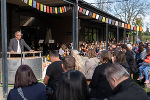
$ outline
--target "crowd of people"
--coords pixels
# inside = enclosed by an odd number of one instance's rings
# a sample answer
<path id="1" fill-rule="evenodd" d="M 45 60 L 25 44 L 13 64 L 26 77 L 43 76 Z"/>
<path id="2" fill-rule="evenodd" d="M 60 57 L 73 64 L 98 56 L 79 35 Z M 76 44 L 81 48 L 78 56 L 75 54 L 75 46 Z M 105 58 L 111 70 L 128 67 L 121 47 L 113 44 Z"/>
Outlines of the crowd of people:
<path id="1" fill-rule="evenodd" d="M 21 65 L 18 69 L 16 73 L 14 87 L 15 88 L 10 91 L 7 99 L 10 100 L 149 100 L 149 99 L 145 91 L 139 86 L 138 86 L 132 76 L 139 72 L 139 76 L 137 80 L 145 79 L 145 84 L 149 83 L 150 58 L 150 43 L 146 42 L 146 43 L 129 44 L 119 43 L 112 42 L 108 43 L 108 50 L 106 50 L 106 42 L 96 42 L 92 43 L 80 42 L 78 51 L 72 49 L 72 43 L 68 46 L 64 44 L 60 47 L 59 51 L 50 51 L 49 55 L 49 59 L 51 63 L 48 67 L 46 73 L 43 83 L 39 83 L 34 74 L 31 68 L 27 65 Z"/>

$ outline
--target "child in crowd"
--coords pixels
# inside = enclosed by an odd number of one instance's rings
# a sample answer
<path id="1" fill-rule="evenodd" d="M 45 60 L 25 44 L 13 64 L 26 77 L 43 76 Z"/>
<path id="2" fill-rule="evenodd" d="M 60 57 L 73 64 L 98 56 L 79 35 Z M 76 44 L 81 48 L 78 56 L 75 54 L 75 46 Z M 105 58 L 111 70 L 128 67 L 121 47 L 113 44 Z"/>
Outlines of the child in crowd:
<path id="1" fill-rule="evenodd" d="M 143 83 L 147 83 L 145 84 L 149 83 L 149 81 L 148 70 L 150 70 L 150 49 L 146 49 L 148 50 L 145 52 L 147 52 L 147 56 L 145 60 L 144 58 L 144 61 L 142 65 L 142 66 L 139 67 L 139 73 L 140 71 L 139 76 L 140 77 L 136 80 L 140 80 L 143 79 L 143 71 L 144 69 L 145 78 L 145 82 Z"/>

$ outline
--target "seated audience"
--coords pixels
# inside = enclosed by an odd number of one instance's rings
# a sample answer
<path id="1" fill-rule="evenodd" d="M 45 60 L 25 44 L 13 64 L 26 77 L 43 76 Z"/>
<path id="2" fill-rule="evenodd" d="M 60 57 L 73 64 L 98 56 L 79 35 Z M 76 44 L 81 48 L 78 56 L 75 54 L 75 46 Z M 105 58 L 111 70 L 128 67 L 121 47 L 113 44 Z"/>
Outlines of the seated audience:
<path id="1" fill-rule="evenodd" d="M 113 90 L 113 96 L 109 97 L 109 99 L 107 100 L 149 100 L 147 95 L 145 91 L 134 82 L 135 81 L 129 78 L 129 74 L 124 67 L 119 64 L 107 64 L 105 70 L 105 74 L 108 81 L 110 85 Z"/>
<path id="2" fill-rule="evenodd" d="M 106 76 L 104 75 L 104 71 L 106 67 L 105 67 L 107 63 L 111 63 L 112 61 L 111 62 L 112 54 L 111 55 L 110 51 L 105 50 L 101 52 L 100 55 L 100 61 L 102 64 L 96 67 L 92 78 L 91 82 L 89 86 L 91 89 L 91 100 L 95 100 L 95 98 L 102 100 L 112 95 L 112 90 L 107 80 L 106 81 Z"/>
<path id="3" fill-rule="evenodd" d="M 144 58 L 144 61 L 140 67 L 139 68 L 139 78 L 136 80 L 140 80 L 144 78 L 143 75 L 143 71 L 144 69 L 145 78 L 145 82 L 143 83 L 149 83 L 149 77 L 148 72 L 150 69 L 150 49 L 145 50 L 147 51 L 147 56 L 145 60 Z"/>
<path id="4" fill-rule="evenodd" d="M 56 91 L 55 100 L 89 100 L 89 94 L 88 87 L 85 76 L 80 72 L 76 70 L 70 70 L 72 71 L 65 72 L 62 77 L 62 81 L 61 79 L 60 84 Z"/>
<path id="5" fill-rule="evenodd" d="M 7 100 L 46 100 L 46 89 L 44 85 L 45 84 L 39 83 L 38 82 L 31 68 L 27 65 L 21 65 L 17 70 L 15 77 L 14 89 L 11 89 L 8 95 Z"/>

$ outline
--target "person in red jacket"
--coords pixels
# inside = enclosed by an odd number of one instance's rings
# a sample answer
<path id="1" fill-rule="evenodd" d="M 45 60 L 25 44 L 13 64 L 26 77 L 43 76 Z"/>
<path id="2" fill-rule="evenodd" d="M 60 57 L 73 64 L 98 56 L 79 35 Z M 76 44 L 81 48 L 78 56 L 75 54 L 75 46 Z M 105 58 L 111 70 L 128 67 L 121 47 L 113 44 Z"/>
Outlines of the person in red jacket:
<path id="1" fill-rule="evenodd" d="M 136 80 L 140 80 L 143 79 L 143 71 L 144 69 L 145 78 L 145 82 L 143 83 L 147 83 L 145 84 L 149 83 L 149 79 L 148 72 L 150 69 L 150 49 L 147 49 L 146 53 L 147 51 L 147 57 L 145 58 L 143 63 L 142 66 L 139 67 L 139 78 Z"/>

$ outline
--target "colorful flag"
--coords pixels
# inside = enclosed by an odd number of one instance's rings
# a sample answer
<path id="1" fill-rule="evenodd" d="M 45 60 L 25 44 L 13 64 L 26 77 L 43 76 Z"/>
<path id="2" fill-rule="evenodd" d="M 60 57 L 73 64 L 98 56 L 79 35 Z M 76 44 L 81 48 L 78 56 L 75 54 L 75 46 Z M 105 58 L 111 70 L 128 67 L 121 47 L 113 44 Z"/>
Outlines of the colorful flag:
<path id="1" fill-rule="evenodd" d="M 131 29 L 130 24 L 128 24 L 128 29 Z"/>
<path id="2" fill-rule="evenodd" d="M 86 15 L 89 15 L 89 10 L 87 10 L 86 13 Z"/>
<path id="3" fill-rule="evenodd" d="M 102 22 L 105 22 L 105 17 L 103 17 L 102 20 Z"/>
<path id="4" fill-rule="evenodd" d="M 29 6 L 32 6 L 32 0 L 29 0 Z"/>
<path id="5" fill-rule="evenodd" d="M 62 7 L 58 7 L 60 8 L 60 13 L 62 13 Z"/>
<path id="6" fill-rule="evenodd" d="M 142 27 L 140 27 L 140 31 L 143 31 Z"/>
<path id="7" fill-rule="evenodd" d="M 40 10 L 40 5 L 41 4 L 37 3 L 37 10 Z"/>
<path id="8" fill-rule="evenodd" d="M 52 13 L 55 13 L 55 7 L 52 7 L 52 11 L 53 9 Z"/>
<path id="9" fill-rule="evenodd" d="M 60 13 L 60 9 L 61 8 L 57 7 L 57 12 Z"/>
<path id="10" fill-rule="evenodd" d="M 83 8 L 80 7 L 79 10 L 80 13 L 82 13 Z"/>
<path id="11" fill-rule="evenodd" d="M 66 6 L 64 6 L 64 12 L 67 12 Z"/>
<path id="12" fill-rule="evenodd" d="M 36 2 L 37 1 L 33 0 L 33 8 L 36 8 Z"/>
<path id="13" fill-rule="evenodd" d="M 120 21 L 118 25 L 120 28 L 122 25 L 122 23 Z"/>
<path id="14" fill-rule="evenodd" d="M 111 24 L 112 20 L 110 18 L 109 20 L 109 24 Z"/>
<path id="15" fill-rule="evenodd" d="M 125 26 L 126 30 L 128 27 L 128 25 L 126 23 Z"/>
<path id="16" fill-rule="evenodd" d="M 43 5 L 44 9 L 44 12 L 48 11 L 46 9 L 46 5 Z"/>
<path id="17" fill-rule="evenodd" d="M 50 12 L 52 15 L 53 11 L 53 8 L 51 6 L 50 8 Z"/>
<path id="18" fill-rule="evenodd" d="M 99 15 L 97 13 L 96 17 L 97 21 L 99 19 Z"/>
<path id="19" fill-rule="evenodd" d="M 131 30 L 134 30 L 134 26 L 132 24 L 131 26 Z"/>
<path id="20" fill-rule="evenodd" d="M 93 13 L 91 12 L 90 11 L 89 16 L 92 17 Z"/>
<path id="21" fill-rule="evenodd" d="M 96 16 L 96 14 L 94 12 L 92 18 L 95 18 Z"/>
<path id="22" fill-rule="evenodd" d="M 139 31 L 140 30 L 138 25 L 137 27 L 137 31 Z"/>
<path id="23" fill-rule="evenodd" d="M 109 19 L 107 17 L 106 19 L 106 23 L 108 23 Z"/>
<path id="24" fill-rule="evenodd" d="M 64 14 L 65 10 L 64 12 L 64 7 L 62 7 L 62 11 Z"/>
<path id="25" fill-rule="evenodd" d="M 56 6 L 55 8 L 55 13 L 57 14 L 58 13 L 57 8 Z"/>
<path id="26" fill-rule="evenodd" d="M 115 20 L 112 20 L 112 25 L 115 25 Z"/>
<path id="27" fill-rule="evenodd" d="M 43 11 L 43 4 L 40 4 L 40 11 Z"/>
<path id="28" fill-rule="evenodd" d="M 24 4 L 25 2 L 27 5 L 28 1 L 29 0 L 24 0 Z"/>
<path id="29" fill-rule="evenodd" d="M 116 20 L 115 25 L 118 26 L 118 21 L 117 22 Z"/>
<path id="30" fill-rule="evenodd" d="M 123 22 L 122 25 L 123 29 L 125 27 Z"/>
<path id="31" fill-rule="evenodd" d="M 84 14 L 86 14 L 86 9 L 83 9 L 82 12 Z"/>
<path id="32" fill-rule="evenodd" d="M 134 30 L 136 31 L 136 26 L 134 26 Z"/>
<path id="33" fill-rule="evenodd" d="M 49 6 L 48 5 L 47 8 L 47 13 L 50 13 L 49 9 L 50 10 Z"/>
<path id="34" fill-rule="evenodd" d="M 99 17 L 99 21 L 102 21 L 102 18 L 104 17 L 100 16 Z"/>

